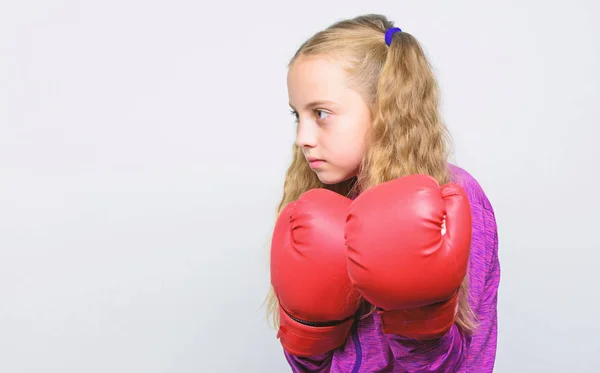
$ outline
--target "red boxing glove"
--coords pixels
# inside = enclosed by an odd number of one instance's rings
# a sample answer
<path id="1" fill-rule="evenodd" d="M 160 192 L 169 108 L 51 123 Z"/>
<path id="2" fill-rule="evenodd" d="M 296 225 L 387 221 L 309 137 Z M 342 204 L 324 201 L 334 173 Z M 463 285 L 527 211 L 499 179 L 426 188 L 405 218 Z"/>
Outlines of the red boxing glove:
<path id="1" fill-rule="evenodd" d="M 351 280 L 365 299 L 380 309 L 384 332 L 421 340 L 437 338 L 447 332 L 454 322 L 457 314 L 459 288 L 466 275 L 471 241 L 471 212 L 468 197 L 463 189 L 456 184 L 450 183 L 441 187 L 434 178 L 424 175 L 411 175 L 380 184 L 364 192 L 351 204 L 346 229 L 346 243 L 348 247 L 348 269 Z M 445 221 L 446 233 L 441 232 Z"/>
<path id="2" fill-rule="evenodd" d="M 280 306 L 280 325 L 278 336 L 284 349 L 293 354 L 300 356 L 310 356 L 324 353 L 344 345 L 350 330 L 361 298 L 350 282 L 347 271 L 346 248 L 344 241 L 344 229 L 347 213 L 351 200 L 331 191 L 319 188 L 304 193 L 298 200 L 287 205 L 280 214 L 275 225 L 271 250 L 271 281 Z"/>

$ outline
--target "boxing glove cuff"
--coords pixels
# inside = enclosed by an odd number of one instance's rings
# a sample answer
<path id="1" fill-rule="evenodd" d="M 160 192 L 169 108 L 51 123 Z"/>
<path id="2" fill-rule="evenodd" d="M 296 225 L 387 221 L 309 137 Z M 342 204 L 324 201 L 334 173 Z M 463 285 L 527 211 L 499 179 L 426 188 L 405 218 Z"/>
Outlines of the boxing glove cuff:
<path id="1" fill-rule="evenodd" d="M 280 326 L 277 336 L 285 350 L 294 355 L 305 357 L 323 354 L 333 350 L 343 345 L 346 340 L 354 321 L 353 316 L 334 325 L 322 326 L 311 326 L 295 320 L 281 306 L 279 307 L 280 321 Z"/>
<path id="2" fill-rule="evenodd" d="M 422 307 L 410 309 L 392 310 L 379 310 L 378 312 L 381 317 L 383 332 L 387 334 L 396 334 L 405 337 L 417 340 L 429 340 L 439 338 L 449 331 L 455 321 L 458 310 L 458 302 L 459 292 L 456 292 L 454 296 L 448 300 L 444 302 Z"/>

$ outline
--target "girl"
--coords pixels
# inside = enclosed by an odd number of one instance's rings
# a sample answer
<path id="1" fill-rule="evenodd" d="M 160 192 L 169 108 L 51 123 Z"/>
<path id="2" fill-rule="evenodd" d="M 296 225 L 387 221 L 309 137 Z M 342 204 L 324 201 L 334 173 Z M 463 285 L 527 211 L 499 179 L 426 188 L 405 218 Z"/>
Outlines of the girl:
<path id="1" fill-rule="evenodd" d="M 366 15 L 335 23 L 306 41 L 292 58 L 288 73 L 288 95 L 297 126 L 292 162 L 287 172 L 271 247 L 271 290 L 268 297 L 269 314 L 273 317 L 286 358 L 293 372 L 492 372 L 495 358 L 497 329 L 497 296 L 500 272 L 496 223 L 492 206 L 477 181 L 464 170 L 448 163 L 447 132 L 439 113 L 439 96 L 435 77 L 417 40 L 381 15 Z"/>

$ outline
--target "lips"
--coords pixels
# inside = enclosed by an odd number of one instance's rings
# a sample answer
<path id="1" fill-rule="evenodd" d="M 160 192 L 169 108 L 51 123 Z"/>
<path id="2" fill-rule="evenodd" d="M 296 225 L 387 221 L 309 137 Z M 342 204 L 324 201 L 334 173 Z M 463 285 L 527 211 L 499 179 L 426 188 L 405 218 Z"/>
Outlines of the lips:
<path id="1" fill-rule="evenodd" d="M 311 157 L 307 157 L 308 163 L 309 161 L 309 165 L 312 169 L 316 169 L 322 166 L 325 162 L 324 160 L 317 158 Z"/>

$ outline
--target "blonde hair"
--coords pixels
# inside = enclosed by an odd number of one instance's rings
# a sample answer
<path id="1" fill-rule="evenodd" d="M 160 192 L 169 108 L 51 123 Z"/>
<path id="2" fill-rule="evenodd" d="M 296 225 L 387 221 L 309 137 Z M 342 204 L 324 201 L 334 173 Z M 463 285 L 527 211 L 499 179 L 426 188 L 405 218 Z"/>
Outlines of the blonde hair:
<path id="1" fill-rule="evenodd" d="M 312 37 L 303 43 L 290 61 L 289 67 L 301 56 L 326 56 L 339 57 L 350 78 L 350 85 L 360 93 L 370 107 L 373 121 L 371 130 L 367 137 L 367 150 L 356 177 L 340 184 L 326 185 L 320 182 L 305 160 L 301 148 L 293 145 L 293 158 L 285 177 L 283 195 L 278 207 L 278 213 L 289 203 L 295 201 L 305 192 L 314 188 L 326 188 L 345 195 L 358 192 L 399 177 L 417 173 L 431 175 L 442 185 L 451 180 L 448 167 L 450 137 L 439 113 L 439 89 L 431 67 L 418 41 L 408 32 L 395 33 L 389 47 L 385 44 L 384 33 L 395 24 L 382 15 L 370 14 L 337 22 Z M 467 333 L 472 333 L 476 325 L 475 316 L 468 302 L 468 284 L 466 276 L 460 289 L 457 326 Z M 278 301 L 271 286 L 266 299 L 268 318 L 272 319 L 275 329 L 279 324 Z"/>

